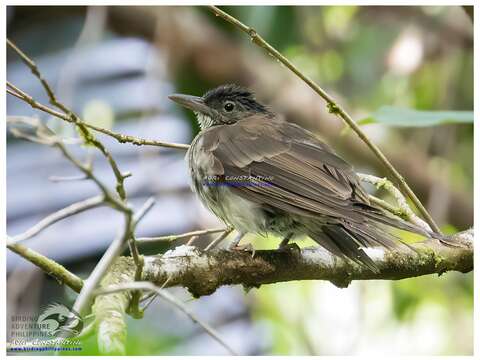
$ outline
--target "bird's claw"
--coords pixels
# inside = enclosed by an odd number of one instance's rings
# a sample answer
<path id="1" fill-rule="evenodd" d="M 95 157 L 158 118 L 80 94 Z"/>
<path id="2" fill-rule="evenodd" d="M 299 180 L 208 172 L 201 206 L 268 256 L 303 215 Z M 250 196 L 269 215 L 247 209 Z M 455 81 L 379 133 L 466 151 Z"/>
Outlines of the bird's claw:
<path id="1" fill-rule="evenodd" d="M 247 244 L 241 245 L 237 245 L 229 249 L 229 250 L 234 251 L 243 251 L 252 253 L 252 258 L 254 258 L 255 254 L 255 249 L 250 242 Z"/>

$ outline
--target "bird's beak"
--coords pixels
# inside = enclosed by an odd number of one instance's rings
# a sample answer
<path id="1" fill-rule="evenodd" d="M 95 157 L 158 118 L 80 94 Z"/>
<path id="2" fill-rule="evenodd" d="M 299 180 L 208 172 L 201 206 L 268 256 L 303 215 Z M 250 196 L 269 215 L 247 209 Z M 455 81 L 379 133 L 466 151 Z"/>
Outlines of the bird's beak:
<path id="1" fill-rule="evenodd" d="M 198 112 L 210 116 L 212 115 L 212 109 L 206 105 L 202 97 L 193 96 L 189 95 L 177 94 L 173 94 L 168 96 L 169 99 L 195 112 Z"/>

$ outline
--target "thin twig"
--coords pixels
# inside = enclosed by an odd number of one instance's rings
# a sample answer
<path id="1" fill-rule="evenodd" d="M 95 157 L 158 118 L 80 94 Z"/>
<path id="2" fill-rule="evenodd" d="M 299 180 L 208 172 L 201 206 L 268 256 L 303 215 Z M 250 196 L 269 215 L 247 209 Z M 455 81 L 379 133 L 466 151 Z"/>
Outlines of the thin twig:
<path id="1" fill-rule="evenodd" d="M 90 323 L 85 327 L 84 327 L 79 335 L 74 338 L 77 340 L 85 340 L 87 339 L 95 333 L 96 327 L 95 321 L 93 321 Z"/>
<path id="2" fill-rule="evenodd" d="M 144 298 L 141 299 L 142 302 L 146 301 L 142 308 L 142 311 L 145 311 L 151 304 L 156 298 L 158 295 L 159 294 L 155 292 L 151 292 L 149 295 Z M 164 283 L 160 286 L 160 289 L 163 289 L 169 282 L 171 278 L 169 276 Z"/>
<path id="3" fill-rule="evenodd" d="M 121 199 L 124 200 L 126 196 L 123 182 L 126 177 L 120 171 L 116 163 L 113 159 L 111 155 L 102 143 L 97 140 L 89 131 L 88 129 L 76 114 L 60 102 L 56 97 L 52 89 L 40 72 L 35 62 L 30 58 L 13 43 L 7 38 L 7 43 L 20 57 L 25 64 L 38 79 L 42 85 L 49 98 L 50 103 L 62 111 L 70 120 L 69 122 L 76 124 L 85 142 L 94 146 L 105 156 L 111 167 L 117 181 L 117 185 L 116 189 Z M 7 82 L 7 86 L 21 95 L 25 95 L 26 94 L 17 88 L 11 83 Z M 32 97 L 30 97 L 29 101 L 33 101 Z"/>
<path id="4" fill-rule="evenodd" d="M 189 146 L 188 144 L 184 144 L 165 142 L 155 140 L 139 138 L 134 136 L 121 134 L 107 129 L 84 122 L 82 122 L 84 126 L 95 131 L 102 133 L 115 139 L 120 143 L 128 143 L 139 146 L 154 146 L 177 149 L 184 150 L 188 150 Z M 40 110 L 67 122 L 74 123 L 70 117 L 47 106 L 33 99 L 34 98 L 11 83 L 7 82 L 7 85 L 12 89 L 6 89 L 7 93 L 18 98 L 31 106 L 32 108 Z"/>
<path id="5" fill-rule="evenodd" d="M 85 123 L 80 120 L 72 111 L 67 114 L 63 114 L 59 113 L 54 110 L 48 111 L 46 106 L 40 105 L 30 96 L 14 85 L 8 82 L 7 81 L 7 86 L 11 88 L 11 90 L 7 89 L 7 93 L 13 94 L 12 90 L 15 94 L 14 95 L 24 100 L 32 106 L 74 124 L 76 124 L 85 142 L 95 146 L 104 155 L 112 169 L 117 181 L 116 189 L 121 199 L 124 200 L 126 196 L 123 182 L 129 175 L 128 173 L 122 174 L 112 156 L 102 143 L 96 139 L 92 134 L 90 134 Z M 61 107 L 66 108 L 62 105 L 53 97 L 51 101 L 61 105 Z"/>
<path id="6" fill-rule="evenodd" d="M 123 202 L 118 200 L 98 178 L 93 172 L 92 168 L 89 164 L 85 165 L 73 156 L 67 149 L 64 143 L 49 128 L 37 119 L 33 118 L 20 117 L 10 117 L 6 119 L 8 124 L 18 124 L 31 126 L 36 131 L 36 135 L 29 134 L 20 129 L 16 128 L 11 129 L 11 132 L 17 137 L 26 139 L 30 141 L 37 142 L 51 146 L 57 147 L 61 151 L 62 155 L 76 167 L 89 179 L 95 183 L 104 196 L 104 201 L 112 207 L 123 212 L 131 211 Z"/>
<path id="7" fill-rule="evenodd" d="M 23 241 L 32 237 L 36 235 L 48 227 L 63 219 L 93 208 L 97 207 L 105 203 L 104 196 L 98 195 L 76 203 L 70 205 L 60 210 L 49 215 L 23 233 L 12 237 L 10 243 L 17 243 Z"/>
<path id="8" fill-rule="evenodd" d="M 48 178 L 49 181 L 56 182 L 65 182 L 80 181 L 88 179 L 85 175 L 81 175 L 65 176 L 57 176 L 53 175 Z"/>
<path id="9" fill-rule="evenodd" d="M 83 316 L 93 297 L 93 293 L 104 276 L 112 264 L 118 257 L 121 253 L 124 245 L 127 241 L 130 235 L 131 223 L 131 218 L 126 217 L 125 220 L 124 228 L 117 236 L 108 248 L 89 276 L 87 280 L 84 281 L 84 285 L 74 304 L 73 309 Z"/>
<path id="10" fill-rule="evenodd" d="M 194 314 L 182 303 L 173 297 L 171 294 L 149 282 L 141 281 L 143 282 L 135 282 L 118 285 L 114 285 L 101 289 L 95 292 L 95 295 L 105 295 L 124 291 L 141 290 L 154 291 L 162 298 L 179 309 L 189 317 L 192 321 L 196 323 L 201 327 L 214 339 L 228 351 L 232 355 L 238 355 L 225 341 L 224 342 L 214 329 L 200 319 Z"/>
<path id="11" fill-rule="evenodd" d="M 205 251 L 207 251 L 213 248 L 227 237 L 234 229 L 230 227 L 230 228 L 225 229 L 223 233 L 221 234 L 208 245 L 205 249 Z"/>
<path id="12" fill-rule="evenodd" d="M 7 44 L 18 54 L 21 59 L 31 71 L 38 79 L 43 87 L 49 98 L 51 104 L 59 108 L 66 113 L 70 112 L 65 106 L 58 102 L 53 91 L 46 80 L 44 79 L 37 66 L 35 62 L 30 58 L 20 49 L 12 42 L 7 38 Z"/>
<path id="13" fill-rule="evenodd" d="M 187 241 L 186 245 L 189 246 L 191 245 L 198 240 L 199 236 L 193 236 Z"/>
<path id="14" fill-rule="evenodd" d="M 156 237 L 145 237 L 137 238 L 137 242 L 140 243 L 164 242 L 170 242 L 183 239 L 192 237 L 193 236 L 197 236 L 210 234 L 222 232 L 226 230 L 225 228 L 216 228 L 212 229 L 199 230 L 176 235 L 172 235 Z"/>
<path id="15" fill-rule="evenodd" d="M 151 209 L 154 205 L 155 205 L 156 201 L 154 197 L 151 197 L 147 199 L 147 200 L 142 206 L 140 209 L 135 212 L 133 220 L 135 225 L 135 227 Z"/>
<path id="16" fill-rule="evenodd" d="M 132 223 L 132 228 L 131 235 L 129 239 L 129 248 L 133 259 L 136 266 L 134 278 L 135 281 L 140 281 L 142 277 L 144 262 L 143 256 L 140 255 L 137 246 L 137 241 L 135 235 L 135 230 L 137 225 L 154 205 L 156 200 L 151 196 L 134 215 Z M 132 294 L 132 298 L 129 305 L 129 313 L 135 318 L 142 318 L 144 310 L 140 307 L 141 295 L 142 295 L 140 291 L 134 291 Z"/>
<path id="17" fill-rule="evenodd" d="M 149 198 L 141 208 L 136 213 L 125 216 L 125 220 L 124 229 L 117 236 L 106 251 L 86 281 L 84 288 L 75 301 L 74 308 L 78 313 L 82 314 L 86 309 L 92 299 L 94 291 L 110 267 L 122 252 L 129 238 L 134 237 L 133 232 L 136 226 L 139 222 L 152 207 L 155 203 L 154 198 Z M 143 258 L 139 263 L 135 263 L 137 268 L 136 273 L 139 271 L 138 268 L 139 266 L 143 267 Z"/>
<path id="18" fill-rule="evenodd" d="M 214 6 L 207 6 L 215 15 L 220 17 L 238 28 L 249 35 L 253 43 L 267 51 L 270 55 L 274 57 L 301 79 L 313 90 L 326 101 L 329 112 L 338 116 L 346 122 L 360 138 L 371 150 L 399 184 L 400 188 L 405 195 L 409 197 L 434 231 L 440 234 L 441 231 L 422 204 L 401 175 L 389 161 L 379 148 L 370 140 L 346 111 L 341 107 L 336 102 L 331 96 L 311 79 L 305 75 L 294 65 L 276 49 L 267 42 L 252 28 L 244 24 L 234 17 Z"/>
<path id="19" fill-rule="evenodd" d="M 395 199 L 398 205 L 398 209 L 395 211 L 394 209 L 392 212 L 397 215 L 430 232 L 431 232 L 431 229 L 427 223 L 421 219 L 412 211 L 403 195 L 389 180 L 385 178 L 381 178 L 368 174 L 356 173 L 362 182 L 363 181 L 375 185 L 378 189 L 383 188 L 391 194 Z M 384 202 L 383 202 L 382 205 L 389 204 Z M 381 199 L 377 199 L 377 202 Z"/>
<path id="20" fill-rule="evenodd" d="M 376 205 L 381 207 L 391 213 L 404 219 L 405 220 L 409 221 L 408 217 L 402 212 L 399 208 L 392 205 L 386 201 L 376 197 L 372 195 L 369 195 L 369 198 L 370 202 Z"/>

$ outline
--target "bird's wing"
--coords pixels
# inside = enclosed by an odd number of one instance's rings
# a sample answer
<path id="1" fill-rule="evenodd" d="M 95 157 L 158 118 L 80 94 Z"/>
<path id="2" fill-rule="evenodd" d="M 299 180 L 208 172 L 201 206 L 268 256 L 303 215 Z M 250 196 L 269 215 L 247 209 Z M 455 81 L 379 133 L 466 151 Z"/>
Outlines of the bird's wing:
<path id="1" fill-rule="evenodd" d="M 321 215 L 336 218 L 349 218 L 356 215 L 352 210 L 352 201 L 361 204 L 368 204 L 368 196 L 360 185 L 358 179 L 351 166 L 339 157 L 325 144 L 319 140 L 311 133 L 296 125 L 275 119 L 267 119 L 257 116 L 253 116 L 231 125 L 213 127 L 204 133 L 199 144 L 200 151 L 209 158 L 208 163 L 215 164 L 213 173 L 208 175 L 244 176 L 263 177 L 269 184 L 240 184 L 232 188 L 235 193 L 249 200 L 300 215 L 315 216 Z"/>

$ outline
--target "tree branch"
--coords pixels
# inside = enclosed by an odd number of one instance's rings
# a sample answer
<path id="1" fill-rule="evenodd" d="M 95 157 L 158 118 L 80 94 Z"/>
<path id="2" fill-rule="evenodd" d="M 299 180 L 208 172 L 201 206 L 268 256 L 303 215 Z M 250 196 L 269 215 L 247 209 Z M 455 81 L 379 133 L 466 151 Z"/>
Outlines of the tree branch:
<path id="1" fill-rule="evenodd" d="M 99 352 L 103 355 L 126 355 L 126 336 L 127 334 L 124 316 L 132 300 L 133 292 L 125 292 L 106 295 L 108 294 L 95 296 L 92 312 L 95 318 L 97 333 L 97 341 Z M 116 259 L 115 263 L 111 264 L 110 271 L 101 279 L 100 286 L 103 288 L 133 281 L 135 276 L 136 267 L 131 258 L 124 258 L 110 257 L 110 259 Z M 92 287 L 91 297 L 94 296 Z"/>
<path id="2" fill-rule="evenodd" d="M 220 17 L 238 28 L 249 35 L 253 43 L 266 50 L 268 54 L 274 57 L 301 79 L 313 90 L 324 99 L 330 112 L 338 116 L 345 121 L 365 144 L 367 145 L 398 183 L 403 193 L 410 198 L 432 229 L 438 233 L 442 233 L 420 201 L 401 175 L 389 161 L 379 148 L 370 140 L 346 111 L 324 90 L 311 79 L 305 75 L 283 55 L 267 42 L 252 28 L 244 24 L 232 16 L 214 6 L 207 6 L 215 15 Z"/>
<path id="3" fill-rule="evenodd" d="M 37 266 L 47 274 L 53 277 L 61 284 L 65 284 L 73 290 L 79 292 L 83 286 L 83 280 L 58 263 L 23 245 L 19 244 L 11 244 L 7 242 L 7 248 L 31 263 Z"/>
<path id="4" fill-rule="evenodd" d="M 341 259 L 332 255 L 322 248 L 312 248 L 300 249 L 294 246 L 285 250 L 258 250 L 253 257 L 248 253 L 240 251 L 235 252 L 223 250 L 201 251 L 194 247 L 184 245 L 166 253 L 162 256 L 145 257 L 144 280 L 150 281 L 156 284 L 162 284 L 168 279 L 168 286 L 184 286 L 196 297 L 212 294 L 219 287 L 225 285 L 242 284 L 245 288 L 256 287 L 265 284 L 296 280 L 327 280 L 340 287 L 346 287 L 353 280 L 369 280 L 373 279 L 396 280 L 430 274 L 441 274 L 448 271 L 470 272 L 473 268 L 473 229 L 455 235 L 452 239 L 459 244 L 458 248 L 447 246 L 433 239 L 400 247 L 391 251 L 379 248 L 370 248 L 365 250 L 380 270 L 377 274 L 367 268 L 350 261 Z"/>

